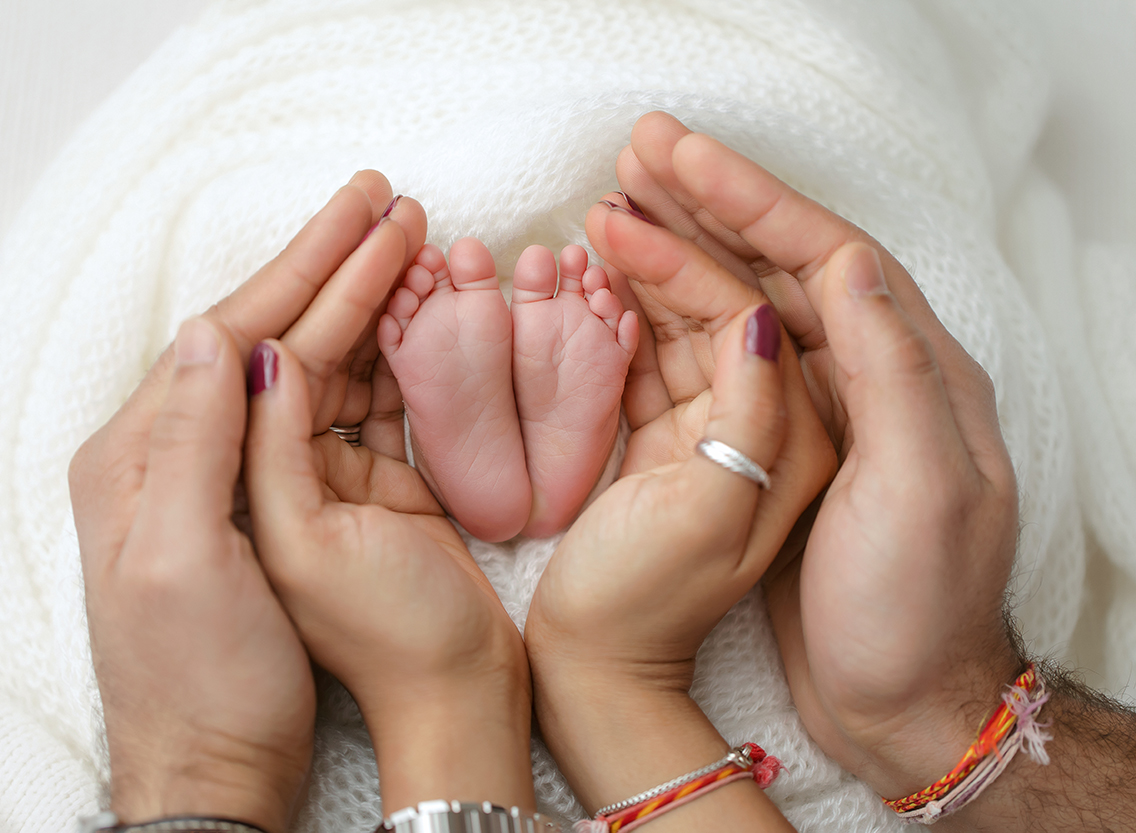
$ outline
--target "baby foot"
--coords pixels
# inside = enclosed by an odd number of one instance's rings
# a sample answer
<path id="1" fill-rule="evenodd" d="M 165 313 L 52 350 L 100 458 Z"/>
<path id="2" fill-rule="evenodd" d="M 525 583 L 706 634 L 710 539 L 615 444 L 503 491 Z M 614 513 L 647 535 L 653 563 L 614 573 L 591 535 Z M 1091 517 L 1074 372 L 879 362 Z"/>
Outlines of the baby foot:
<path id="1" fill-rule="evenodd" d="M 467 237 L 456 242 L 449 252 L 449 264 L 439 248 L 428 244 L 420 251 L 378 325 L 378 343 L 399 383 L 407 410 L 416 466 L 448 512 L 474 536 L 489 542 L 505 541 L 520 532 L 530 514 L 531 494 L 513 389 L 512 364 L 512 330 L 509 310 L 501 293 L 492 256 L 481 242 Z"/>
<path id="2" fill-rule="evenodd" d="M 546 536 L 568 525 L 579 511 L 598 478 L 613 447 L 617 434 L 621 398 L 629 363 L 638 341 L 638 320 L 612 293 L 606 272 L 599 267 L 588 268 L 588 252 L 576 245 L 565 248 L 561 254 L 558 292 L 556 263 L 551 251 L 541 246 L 531 246 L 521 255 L 514 272 L 512 300 L 513 334 L 513 379 L 532 492 L 532 511 L 523 533 L 533 537 Z"/>

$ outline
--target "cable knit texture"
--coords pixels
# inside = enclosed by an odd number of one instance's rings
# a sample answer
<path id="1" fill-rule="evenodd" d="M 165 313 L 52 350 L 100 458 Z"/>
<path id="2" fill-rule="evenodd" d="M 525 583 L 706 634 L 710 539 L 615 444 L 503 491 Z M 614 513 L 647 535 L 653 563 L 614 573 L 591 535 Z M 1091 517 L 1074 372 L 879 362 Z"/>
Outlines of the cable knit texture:
<path id="1" fill-rule="evenodd" d="M 86 124 L 37 189 L 0 248 L 0 356 L 0 829 L 60 831 L 104 800 L 108 766 L 86 631 L 78 553 L 67 493 L 66 468 L 76 446 L 119 407 L 185 318 L 206 308 L 276 253 L 333 191 L 361 167 L 376 167 L 426 206 L 431 240 L 444 247 L 465 234 L 483 238 L 507 275 L 525 245 L 583 243 L 585 210 L 615 184 L 614 161 L 638 115 L 659 107 L 720 138 L 874 234 L 907 265 L 948 327 L 991 374 L 1021 487 L 1022 531 L 1014 586 L 1023 628 L 1035 652 L 1061 651 L 1068 644 L 1082 606 L 1087 528 L 1110 569 L 1105 656 L 1111 681 L 1124 681 L 1136 650 L 1136 432 L 1133 426 L 1136 350 L 1128 333 L 1136 308 L 1133 254 L 1076 241 L 1058 194 L 1029 160 L 1047 111 L 1047 82 L 1041 57 L 1007 6 L 963 0 L 324 0 L 227 0 L 170 39 Z M 897 830 L 876 796 L 820 753 L 798 722 L 759 595 L 751 594 L 726 617 L 700 652 L 694 694 L 730 743 L 755 740 L 790 766 L 769 792 L 800 831 Z M 381 816 L 372 751 L 354 703 L 334 681 L 322 680 L 314 778 L 297 831 L 369 831 Z M 519 627 L 554 540 L 472 547 Z M 540 742 L 534 742 L 533 763 L 541 809 L 578 817 L 581 810 Z"/>

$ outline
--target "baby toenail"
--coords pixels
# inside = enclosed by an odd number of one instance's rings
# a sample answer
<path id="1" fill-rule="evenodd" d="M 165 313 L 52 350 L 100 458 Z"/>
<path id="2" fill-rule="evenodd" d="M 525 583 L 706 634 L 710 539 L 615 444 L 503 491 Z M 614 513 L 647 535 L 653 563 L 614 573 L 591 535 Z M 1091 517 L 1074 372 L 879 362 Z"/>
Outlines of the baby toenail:
<path id="1" fill-rule="evenodd" d="M 391 201 L 382 214 L 380 219 L 388 217 L 394 209 L 402 197 L 402 195 L 396 195 Z"/>

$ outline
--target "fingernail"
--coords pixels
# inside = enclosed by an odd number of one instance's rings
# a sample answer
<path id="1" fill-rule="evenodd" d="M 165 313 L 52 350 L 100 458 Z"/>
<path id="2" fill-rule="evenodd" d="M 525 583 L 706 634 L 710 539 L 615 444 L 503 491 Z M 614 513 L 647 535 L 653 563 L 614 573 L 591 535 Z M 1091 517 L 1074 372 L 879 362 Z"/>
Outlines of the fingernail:
<path id="1" fill-rule="evenodd" d="M 219 354 L 220 342 L 216 330 L 208 323 L 199 317 L 185 321 L 180 327 L 175 340 L 176 365 L 182 366 L 214 364 Z"/>
<path id="2" fill-rule="evenodd" d="M 269 344 L 262 342 L 253 347 L 249 362 L 248 390 L 251 397 L 273 387 L 276 380 L 277 370 L 277 354 Z"/>
<path id="3" fill-rule="evenodd" d="M 864 247 L 865 251 L 854 254 L 845 265 L 843 276 L 847 291 L 855 298 L 860 298 L 887 294 L 888 290 L 885 280 L 878 252 L 874 248 Z"/>
<path id="4" fill-rule="evenodd" d="M 381 216 L 378 222 L 373 225 L 363 237 L 360 243 L 365 242 L 382 224 L 390 219 L 389 216 L 401 198 L 403 196 L 397 195 L 390 203 Z"/>
<path id="5" fill-rule="evenodd" d="M 747 352 L 773 362 L 778 361 L 781 344 L 781 333 L 780 322 L 772 305 L 766 304 L 757 308 L 746 322 L 745 337 L 745 345 Z"/>
<path id="6" fill-rule="evenodd" d="M 600 202 L 614 210 L 628 214 L 636 218 L 653 226 L 655 225 L 650 219 L 639 210 L 626 207 L 607 200 L 601 200 Z"/>
<path id="7" fill-rule="evenodd" d="M 625 192 L 620 191 L 620 193 L 631 208 L 641 214 L 643 214 L 641 207 Z"/>

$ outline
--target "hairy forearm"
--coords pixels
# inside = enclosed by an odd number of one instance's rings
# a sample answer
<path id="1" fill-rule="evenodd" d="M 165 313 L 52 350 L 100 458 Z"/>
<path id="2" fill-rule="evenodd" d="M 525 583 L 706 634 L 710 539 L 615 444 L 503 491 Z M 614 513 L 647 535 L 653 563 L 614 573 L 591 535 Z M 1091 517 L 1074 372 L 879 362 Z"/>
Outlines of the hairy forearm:
<path id="1" fill-rule="evenodd" d="M 1019 752 L 1005 772 L 979 798 L 952 817 L 942 821 L 938 828 L 944 831 L 989 831 L 1045 833 L 1061 831 L 1111 831 L 1136 830 L 1136 713 L 1092 691 L 1053 666 L 1040 665 L 1051 698 L 1038 719 L 1051 724 L 1047 730 L 1053 737 L 1046 747 L 1051 763 L 1041 766 Z"/>

